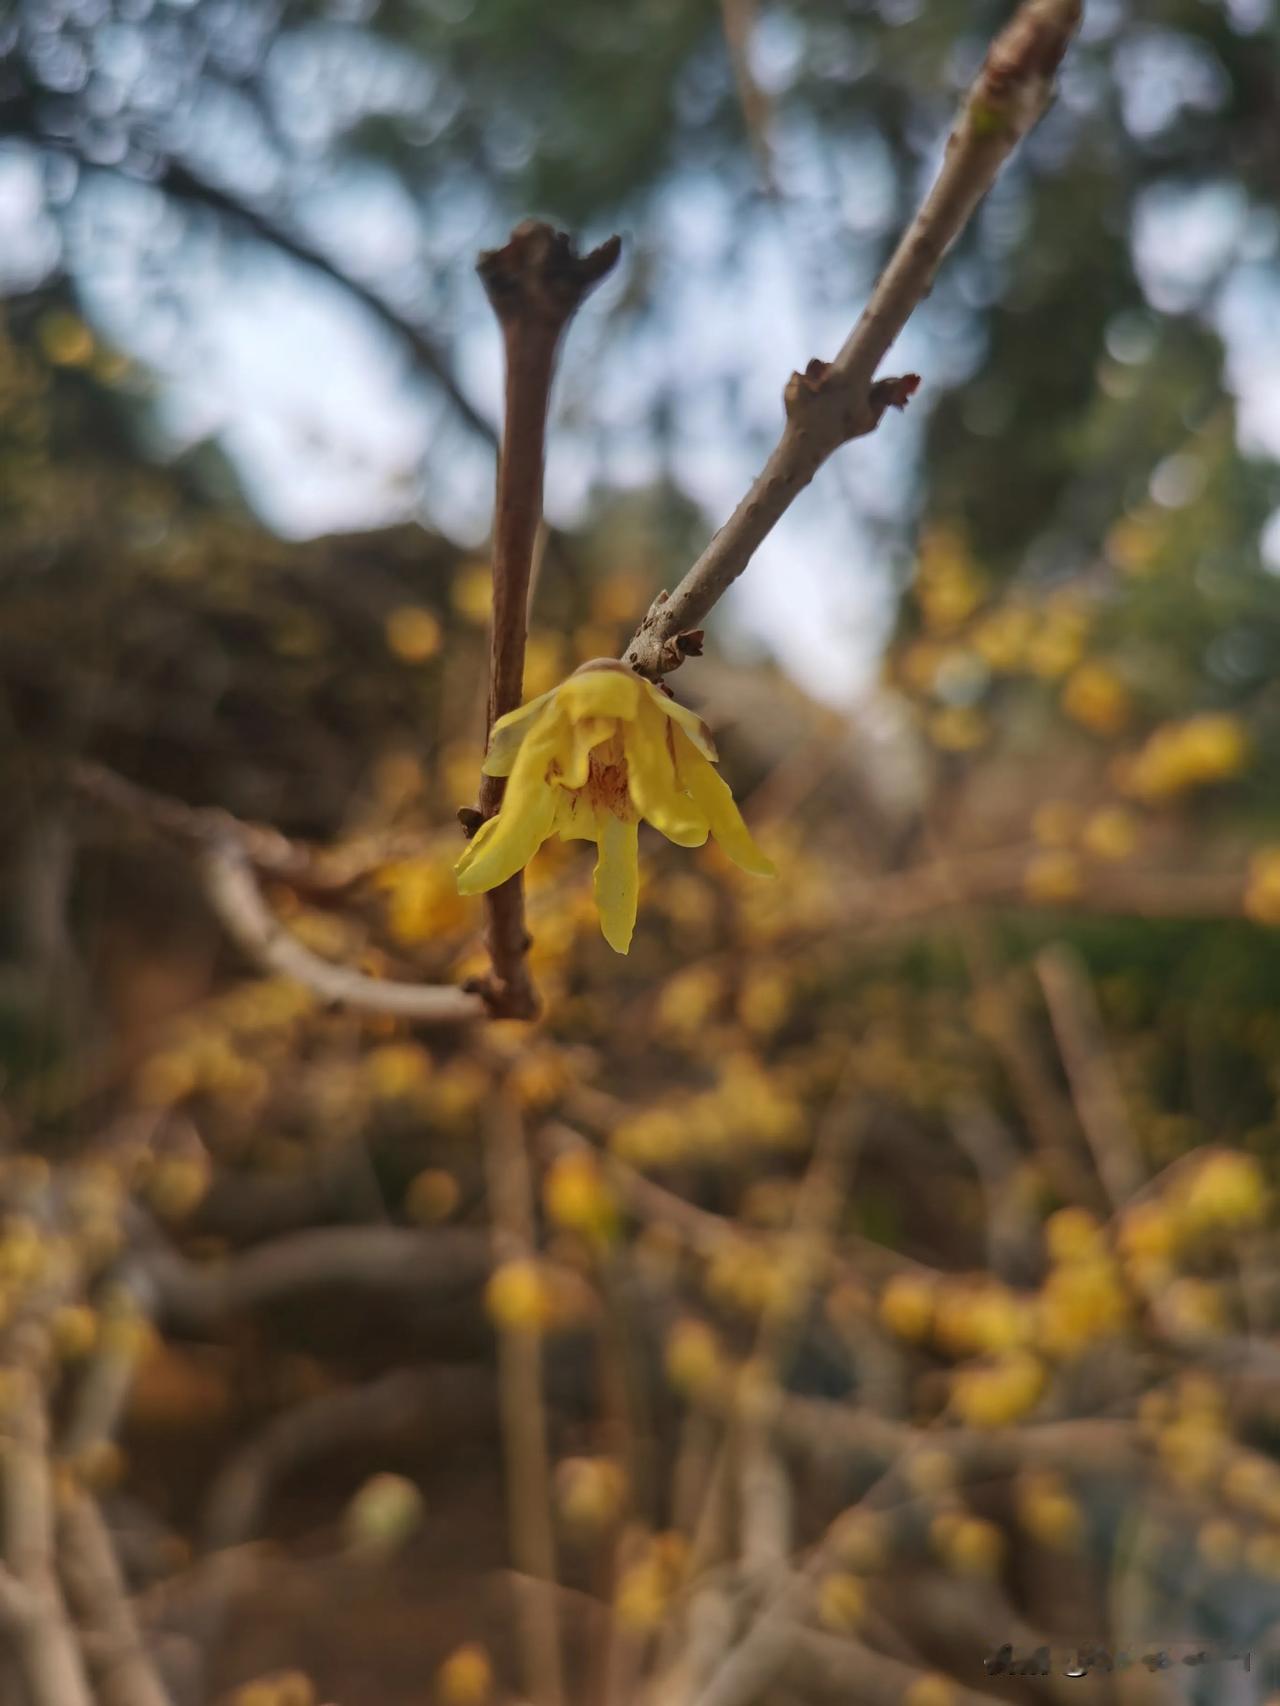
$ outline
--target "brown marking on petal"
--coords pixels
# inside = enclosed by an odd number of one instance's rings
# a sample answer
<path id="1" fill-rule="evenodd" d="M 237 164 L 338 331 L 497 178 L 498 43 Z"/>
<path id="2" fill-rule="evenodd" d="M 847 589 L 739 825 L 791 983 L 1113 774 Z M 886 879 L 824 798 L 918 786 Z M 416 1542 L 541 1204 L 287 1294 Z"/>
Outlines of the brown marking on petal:
<path id="1" fill-rule="evenodd" d="M 635 821 L 637 814 L 629 795 L 627 763 L 622 738 L 617 732 L 607 740 L 594 748 L 590 752 L 588 778 L 583 791 L 595 809 L 605 809 L 624 822 Z"/>

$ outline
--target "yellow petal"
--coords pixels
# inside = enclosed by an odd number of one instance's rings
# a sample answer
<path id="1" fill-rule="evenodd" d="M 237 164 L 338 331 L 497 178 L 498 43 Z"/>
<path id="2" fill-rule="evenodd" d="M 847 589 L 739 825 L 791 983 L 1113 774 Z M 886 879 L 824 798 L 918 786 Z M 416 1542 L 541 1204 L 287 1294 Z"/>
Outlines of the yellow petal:
<path id="1" fill-rule="evenodd" d="M 498 816 L 483 826 L 456 867 L 459 893 L 475 895 L 497 887 L 526 865 L 553 830 L 558 789 L 545 783 L 539 785 L 536 795 L 519 811 L 513 811 L 505 800 Z M 481 835 L 492 826 L 492 832 L 481 843 Z"/>
<path id="2" fill-rule="evenodd" d="M 599 852 L 594 875 L 594 891 L 603 934 L 611 947 L 621 955 L 628 952 L 635 924 L 638 896 L 638 869 L 637 824 L 624 822 L 608 811 L 598 812 Z"/>
<path id="3" fill-rule="evenodd" d="M 524 866 L 552 831 L 559 789 L 547 782 L 548 769 L 568 737 L 564 716 L 553 710 L 537 719 L 520 747 L 493 830 L 484 825 L 455 867 L 460 893 L 475 894 L 494 888 Z"/>
<path id="4" fill-rule="evenodd" d="M 706 840 L 709 826 L 705 815 L 698 810 L 677 780 L 670 734 L 671 725 L 648 696 L 642 697 L 636 722 L 623 726 L 629 795 L 637 811 L 670 840 L 681 846 L 701 846 Z"/>
<path id="5" fill-rule="evenodd" d="M 482 768 L 484 773 L 494 777 L 510 775 L 522 742 L 531 730 L 536 719 L 553 695 L 553 690 L 536 697 L 523 706 L 497 719 L 490 733 L 488 748 Z"/>
<path id="6" fill-rule="evenodd" d="M 677 774 L 696 805 L 706 817 L 712 834 L 728 857 L 745 870 L 758 875 L 771 876 L 776 874 L 774 866 L 756 846 L 743 821 L 728 786 L 680 728 L 675 732 Z"/>
<path id="7" fill-rule="evenodd" d="M 570 727 L 567 741 L 563 744 L 559 760 L 561 771 L 559 780 L 566 789 L 579 789 L 586 785 L 589 769 L 590 755 L 593 748 L 611 737 L 618 725 L 615 719 L 591 717 L 574 722 Z"/>
<path id="8" fill-rule="evenodd" d="M 697 749 L 710 761 L 716 762 L 718 755 L 708 727 L 698 714 L 670 697 L 653 684 L 645 681 L 644 686 L 647 690 L 647 697 L 673 722 L 684 731 Z"/>
<path id="9" fill-rule="evenodd" d="M 605 717 L 631 720 L 636 714 L 640 696 L 640 678 L 623 666 L 609 669 L 586 669 L 574 674 L 556 690 L 558 702 L 574 723 L 584 718 Z"/>
<path id="10" fill-rule="evenodd" d="M 473 863 L 476 856 L 493 837 L 497 830 L 498 818 L 494 817 L 484 822 L 467 844 L 455 864 L 455 872 L 460 876 Z"/>
<path id="11" fill-rule="evenodd" d="M 580 794 L 559 787 L 554 824 L 556 832 L 563 841 L 578 839 L 593 841 L 598 838 L 598 828 L 595 811 L 588 800 Z"/>

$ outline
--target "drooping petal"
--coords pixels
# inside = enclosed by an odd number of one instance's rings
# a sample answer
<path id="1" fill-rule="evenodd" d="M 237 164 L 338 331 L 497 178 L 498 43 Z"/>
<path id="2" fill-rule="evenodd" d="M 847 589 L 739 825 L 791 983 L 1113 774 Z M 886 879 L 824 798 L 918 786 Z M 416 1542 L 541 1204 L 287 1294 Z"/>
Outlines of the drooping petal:
<path id="1" fill-rule="evenodd" d="M 456 866 L 459 893 L 466 895 L 479 894 L 499 886 L 527 864 L 550 834 L 554 824 L 557 790 L 544 782 L 535 798 L 519 813 L 510 812 L 505 802 L 498 816 L 483 825 Z"/>
<path id="2" fill-rule="evenodd" d="M 488 748 L 482 767 L 484 773 L 494 777 L 510 775 L 522 742 L 531 731 L 539 714 L 553 697 L 556 690 L 552 689 L 536 697 L 517 709 L 497 719 L 490 733 Z"/>
<path id="3" fill-rule="evenodd" d="M 555 816 L 557 788 L 547 780 L 548 771 L 567 742 L 568 730 L 564 717 L 554 707 L 538 719 L 522 743 L 510 775 L 500 811 L 474 838 L 456 866 L 460 893 L 475 894 L 494 888 L 524 866 L 551 832 Z"/>
<path id="4" fill-rule="evenodd" d="M 638 825 L 634 822 L 624 822 L 605 810 L 598 812 L 599 852 L 594 874 L 594 891 L 603 934 L 611 947 L 620 954 L 628 953 L 636 918 L 638 898 Z"/>
<path id="5" fill-rule="evenodd" d="M 631 720 L 636 714 L 640 696 L 640 678 L 624 666 L 582 669 L 573 675 L 557 689 L 557 701 L 574 722 L 587 718 L 605 717 Z"/>
<path id="6" fill-rule="evenodd" d="M 562 749 L 560 782 L 568 789 L 581 789 L 587 782 L 592 750 L 611 737 L 618 725 L 614 719 L 603 717 L 590 717 L 571 723 L 568 738 Z"/>
<path id="7" fill-rule="evenodd" d="M 593 841 L 598 838 L 598 828 L 596 812 L 584 795 L 558 787 L 554 829 L 562 841 L 578 839 Z"/>
<path id="8" fill-rule="evenodd" d="M 628 789 L 635 810 L 674 843 L 684 846 L 701 846 L 706 840 L 709 827 L 706 816 L 695 805 L 676 777 L 670 724 L 647 695 L 643 695 L 635 722 L 624 726 Z"/>
<path id="9" fill-rule="evenodd" d="M 675 745 L 677 773 L 694 802 L 706 816 L 713 836 L 730 859 L 749 873 L 766 876 L 776 875 L 775 868 L 759 849 L 750 835 L 734 801 L 729 787 L 681 729 L 675 731 Z"/>
<path id="10" fill-rule="evenodd" d="M 697 749 L 708 761 L 715 762 L 718 756 L 710 731 L 700 715 L 671 698 L 654 685 L 645 681 L 646 697 L 650 699 L 665 716 L 682 729 Z"/>

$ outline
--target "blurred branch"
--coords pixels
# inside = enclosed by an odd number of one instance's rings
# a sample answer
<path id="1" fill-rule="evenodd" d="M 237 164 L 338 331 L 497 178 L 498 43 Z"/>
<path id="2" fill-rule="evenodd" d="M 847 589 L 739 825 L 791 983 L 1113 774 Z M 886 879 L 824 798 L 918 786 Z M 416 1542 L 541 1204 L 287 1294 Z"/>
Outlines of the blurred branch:
<path id="1" fill-rule="evenodd" d="M 530 583 L 542 512 L 546 424 L 558 346 L 564 331 L 587 293 L 613 268 L 621 248 L 617 236 L 581 257 L 568 237 L 537 221 L 517 225 L 505 247 L 481 254 L 477 269 L 503 334 L 506 366 L 505 408 L 493 527 L 493 606 L 486 738 L 497 719 L 521 705 Z M 495 1016 L 527 1019 L 536 1016 L 539 1004 L 528 971 L 522 876 L 519 872 L 484 896 L 492 974 L 478 986 Z M 472 833 L 498 813 L 505 791 L 505 778 L 482 775 L 477 814 L 463 818 Z"/>
<path id="2" fill-rule="evenodd" d="M 266 826 L 243 821 L 218 808 L 199 808 L 143 788 L 99 765 L 78 762 L 69 768 L 70 784 L 81 797 L 197 851 L 207 898 L 225 928 L 249 958 L 267 970 L 293 979 L 329 1002 L 424 1023 L 461 1023 L 484 1016 L 485 1005 L 478 995 L 452 986 L 419 985 L 372 978 L 321 958 L 298 941 L 270 911 L 254 873 L 258 870 L 304 889 L 330 890 L 347 886 L 356 874 L 347 861 L 330 859 Z"/>
<path id="3" fill-rule="evenodd" d="M 899 1706 L 911 1697 L 911 1691 L 928 1673 L 877 1651 L 857 1639 L 797 1628 L 790 1630 L 782 1667 L 784 1680 L 797 1688 L 805 1699 L 816 1702 L 857 1700 L 859 1706 Z M 938 1698 L 947 1700 L 949 1706 L 989 1706 L 993 1696 L 939 1678 Z M 717 1698 L 714 1706 L 728 1706 Z M 733 1701 L 745 1698 L 739 1693 Z"/>
<path id="4" fill-rule="evenodd" d="M 203 207 L 297 262 L 325 276 L 362 304 L 405 346 L 420 369 L 430 375 L 464 424 L 490 447 L 497 448 L 495 430 L 463 392 L 444 353 L 423 329 L 401 315 L 389 302 L 263 208 L 253 206 L 204 178 L 189 166 L 171 159 L 149 182 L 171 199 Z M 111 170 L 84 156 L 71 137 L 39 135 L 38 146 L 72 156 L 82 169 Z"/>
<path id="5" fill-rule="evenodd" d="M 486 1009 L 480 995 L 458 987 L 408 984 L 373 978 L 323 959 L 301 944 L 270 911 L 244 851 L 231 840 L 208 846 L 201 861 L 207 897 L 226 930 L 247 955 L 265 969 L 294 979 L 330 1002 L 380 1014 L 398 1016 L 424 1023 L 461 1023 L 481 1017 Z"/>
<path id="6" fill-rule="evenodd" d="M 624 653 L 626 661 L 654 680 L 675 669 L 695 644 L 695 631 L 823 463 L 844 443 L 874 431 L 888 407 L 903 407 L 918 386 L 918 376 L 873 381 L 877 367 L 930 287 L 946 251 L 962 231 L 1007 158 L 1048 107 L 1054 77 L 1081 17 L 1081 0 L 1028 0 L 993 43 L 950 137 L 941 172 L 883 272 L 858 323 L 833 362 L 811 361 L 803 374 L 793 374 L 784 394 L 787 418 L 781 438 L 750 490 L 672 595 L 656 599 Z"/>
<path id="7" fill-rule="evenodd" d="M 318 1460 L 376 1440 L 394 1442 L 409 1434 L 428 1416 L 474 1408 L 477 1394 L 488 1408 L 493 1403 L 493 1378 L 489 1368 L 445 1367 L 433 1369 L 399 1369 L 361 1386 L 324 1393 L 281 1412 L 227 1464 L 214 1481 L 205 1502 L 204 1535 L 207 1547 L 217 1550 L 239 1547 L 254 1538 L 273 1486 L 285 1476 Z"/>
<path id="8" fill-rule="evenodd" d="M 1161 870 L 1135 865 L 1086 870 L 1081 891 L 1075 899 L 1055 905 L 1027 894 L 1025 875 L 1036 848 L 1026 845 L 984 850 L 926 862 L 902 872 L 848 877 L 837 911 L 822 933 L 829 935 L 832 927 L 893 928 L 954 908 L 959 888 L 967 908 L 997 905 L 1043 912 L 1122 915 L 1148 919 L 1242 917 L 1246 877 L 1242 871 Z"/>
<path id="9" fill-rule="evenodd" d="M 721 18 L 726 47 L 734 77 L 740 107 L 747 134 L 758 160 L 763 188 L 768 195 L 775 192 L 773 165 L 768 133 L 771 101 L 754 74 L 751 62 L 751 40 L 756 20 L 755 0 L 721 0 Z"/>
<path id="10" fill-rule="evenodd" d="M 171 1706 L 170 1694 L 162 1683 L 143 1640 L 114 1547 L 96 1500 L 83 1489 L 70 1489 L 61 1501 L 59 1522 L 61 1567 L 70 1602 L 76 1615 L 89 1664 L 96 1681 L 99 1706 Z"/>
<path id="11" fill-rule="evenodd" d="M 92 1706 L 92 1697 L 79 1647 L 68 1616 L 56 1571 L 55 1501 L 47 1415 L 38 1380 L 24 1360 L 7 1372 L 13 1390 L 7 1401 L 0 1462 L 3 1522 L 0 1573 L 0 1624 L 15 1655 L 33 1706 Z"/>
<path id="12" fill-rule="evenodd" d="M 547 1409 L 543 1387 L 541 1336 L 535 1325 L 498 1321 L 498 1370 L 511 1550 L 515 1570 L 527 1686 L 535 1706 L 561 1706 L 565 1696 L 555 1589 L 557 1580 L 556 1548 L 552 1521 Z M 494 1254 L 497 1263 L 533 1263 L 536 1244 L 535 1205 L 524 1121 L 515 1099 L 503 1091 L 495 1099 L 485 1129 L 485 1152 Z"/>
<path id="13" fill-rule="evenodd" d="M 1054 944 L 1037 954 L 1035 966 L 1080 1120 L 1113 1210 L 1121 1208 L 1145 1182 L 1146 1170 L 1127 1115 L 1123 1095 L 1110 1057 L 1095 995 L 1079 956 L 1062 944 Z"/>
<path id="14" fill-rule="evenodd" d="M 167 1324 L 197 1329 L 227 1316 L 303 1291 L 323 1287 L 408 1291 L 425 1300 L 443 1303 L 479 1289 L 489 1272 L 490 1260 L 484 1236 L 460 1227 L 440 1227 L 427 1232 L 381 1226 L 316 1228 L 283 1236 L 229 1258 L 199 1264 L 168 1250 L 154 1251 L 139 1259 L 139 1272 L 154 1297 L 156 1315 Z"/>

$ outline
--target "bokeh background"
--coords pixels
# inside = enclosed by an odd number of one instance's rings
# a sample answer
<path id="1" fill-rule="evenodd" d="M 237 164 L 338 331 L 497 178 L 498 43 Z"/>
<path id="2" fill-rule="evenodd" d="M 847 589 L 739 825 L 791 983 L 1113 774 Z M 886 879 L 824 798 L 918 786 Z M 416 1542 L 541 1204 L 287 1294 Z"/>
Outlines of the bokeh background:
<path id="1" fill-rule="evenodd" d="M 717 730 L 725 774 L 782 875 L 766 885 L 703 853 L 645 842 L 640 931 L 625 961 L 599 939 L 582 848 L 547 849 L 529 877 L 539 1023 L 433 1027 L 327 1005 L 230 942 L 203 879 L 199 806 L 283 833 L 259 863 L 273 913 L 311 952 L 376 978 L 454 982 L 482 969 L 481 914 L 450 875 L 481 755 L 500 346 L 473 264 L 528 213 L 627 247 L 570 332 L 557 385 L 527 693 L 623 645 L 657 588 L 673 585 L 743 490 L 778 428 L 786 374 L 836 350 L 937 164 L 954 109 L 1008 7 L 983 1 L 561 0 L 8 0 L 0 26 L 0 1560 L 56 1614 L 35 1628 L 0 1594 L 0 1697 L 16 1706 L 485 1706 L 485 1702 L 969 1706 L 976 1701 L 1258 1702 L 1280 1689 L 1280 1260 L 1272 1209 L 1280 1155 L 1280 477 L 1280 21 L 1270 0 L 1090 0 L 1054 106 L 991 193 L 890 362 L 923 375 L 918 397 L 823 470 L 710 623 L 708 652 L 672 680 Z M 68 1652 L 87 1693 L 44 1692 L 31 1653 Z M 1008 1641 L 1017 1660 L 1050 1646 L 1052 1675 L 991 1675 L 983 1661 Z M 1132 1667 L 1062 1676 L 1079 1642 L 1132 1652 Z M 43 1575 L 23 1546 L 33 1487 L 50 1498 Z"/>

